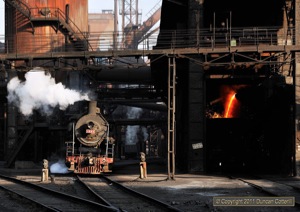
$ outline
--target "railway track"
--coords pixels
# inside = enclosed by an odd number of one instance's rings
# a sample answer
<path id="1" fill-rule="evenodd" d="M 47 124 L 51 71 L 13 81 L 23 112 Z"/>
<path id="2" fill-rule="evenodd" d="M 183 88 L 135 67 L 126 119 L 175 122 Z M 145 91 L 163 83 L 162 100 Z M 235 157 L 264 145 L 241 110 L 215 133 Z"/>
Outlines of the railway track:
<path id="1" fill-rule="evenodd" d="M 4 175 L 0 175 L 0 187 L 7 192 L 12 193 L 16 195 L 20 198 L 25 199 L 41 209 L 40 211 L 75 211 L 77 212 L 82 211 L 86 212 L 87 211 L 118 211 L 118 209 L 96 202 L 88 200 L 75 196 L 60 192 L 31 183 L 11 177 L 6 176 Z"/>
<path id="2" fill-rule="evenodd" d="M 239 180 L 245 183 L 258 190 L 262 193 L 262 196 L 275 197 L 273 198 L 279 197 L 288 198 L 293 200 L 294 207 L 286 207 L 289 209 L 285 211 L 299 211 L 300 209 L 300 189 L 299 180 L 296 184 L 294 181 L 289 182 L 286 180 L 282 180 L 280 181 L 275 178 L 269 179 L 271 178 L 257 177 L 233 177 L 231 176 L 230 178 Z"/>
<path id="3" fill-rule="evenodd" d="M 18 179 L 13 177 L 9 177 L 4 175 L 0 175 L 0 187 L 7 192 L 13 193 L 23 199 L 25 199 L 32 204 L 35 209 L 40 208 L 36 211 L 108 211 L 182 211 L 168 204 L 136 191 L 122 185 L 104 176 L 98 177 L 86 177 L 74 176 L 55 177 L 55 182 L 56 183 L 42 183 L 37 179 Z M 75 182 L 68 186 L 66 185 L 61 187 L 56 181 L 63 181 L 70 182 Z M 68 189 L 68 187 L 73 189 Z"/>
<path id="4" fill-rule="evenodd" d="M 123 211 L 181 211 L 181 210 L 151 197 L 131 189 L 117 182 L 112 180 L 105 176 L 95 178 L 85 177 L 81 177 L 77 176 L 79 181 L 89 189 L 103 201 L 103 204 L 106 204 L 112 207 L 116 207 Z"/>
<path id="5" fill-rule="evenodd" d="M 32 199 L 43 206 L 33 206 L 23 203 L 25 210 L 6 210 L 11 211 L 25 212 L 34 211 L 131 211 L 220 211 L 239 211 L 243 210 L 244 212 L 263 211 L 281 212 L 284 211 L 299 211 L 298 200 L 300 193 L 297 189 L 299 181 L 294 178 L 288 181 L 285 179 L 281 180 L 277 178 L 269 179 L 265 177 L 263 179 L 251 177 L 230 177 L 220 182 L 219 176 L 212 179 L 202 176 L 198 177 L 192 176 L 186 181 L 187 185 L 181 183 L 185 181 L 186 176 L 179 177 L 177 182 L 166 181 L 159 175 L 147 180 L 139 180 L 134 178 L 134 176 L 127 177 L 112 175 L 108 176 L 110 179 L 105 179 L 105 176 L 85 176 L 81 175 L 77 178 L 75 174 L 65 175 L 51 175 L 51 182 L 41 182 L 41 177 L 37 175 L 14 175 L 17 179 L 43 187 L 42 192 L 43 193 L 44 188 L 56 191 L 54 194 L 59 199 L 68 199 L 63 195 L 56 194 L 62 192 L 66 194 L 70 194 L 76 198 L 66 202 L 61 202 L 61 200 L 52 200 L 51 194 L 44 197 L 44 195 L 31 189 L 26 193 L 17 192 L 24 198 Z M 281 206 L 275 207 L 228 207 L 237 205 L 215 205 L 214 198 L 221 198 L 242 197 L 239 199 L 256 198 L 292 197 L 291 196 L 295 197 L 295 206 L 291 207 L 285 207 Z M 11 186 L 11 182 L 7 182 L 0 177 L 0 186 L 5 185 L 15 192 L 19 189 L 25 190 L 18 185 Z M 17 196 L 15 195 L 7 195 L 4 191 L 0 190 L 1 200 L 0 211 L 7 211 L 2 208 L 11 209 L 9 206 L 2 207 L 4 196 Z M 78 198 L 90 201 L 88 202 L 96 202 L 96 208 L 79 202 Z M 8 203 L 17 205 L 20 200 L 11 200 L 7 198 Z M 127 185 L 135 190 L 133 196 L 128 195 L 132 191 L 122 185 Z M 159 198 L 159 201 L 147 198 L 146 193 L 151 197 Z M 111 178 L 116 179 L 117 182 L 112 181 Z M 41 199 L 46 199 L 46 202 L 42 202 Z M 136 194 L 138 191 L 144 194 Z M 56 204 L 51 201 L 59 201 Z M 106 208 L 102 210 L 99 206 Z M 290 185 L 289 189 L 285 188 Z M 280 186 L 278 184 L 285 184 Z"/>

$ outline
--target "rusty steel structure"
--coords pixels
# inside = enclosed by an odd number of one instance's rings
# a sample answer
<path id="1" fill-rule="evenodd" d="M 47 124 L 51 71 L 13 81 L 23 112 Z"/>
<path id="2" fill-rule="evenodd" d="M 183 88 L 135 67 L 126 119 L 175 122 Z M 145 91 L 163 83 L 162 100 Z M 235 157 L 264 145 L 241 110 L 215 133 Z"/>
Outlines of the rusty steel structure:
<path id="1" fill-rule="evenodd" d="M 9 0 L 4 2 L 6 3 L 5 12 L 6 16 L 5 40 L 7 52 L 12 50 L 22 54 L 27 53 L 29 54 L 34 52 L 43 53 L 48 52 L 50 48 L 53 51 L 59 51 L 61 47 L 67 51 L 77 51 L 88 50 L 90 47 L 87 40 L 88 32 L 88 24 L 87 20 L 88 14 L 87 0 L 83 1 L 47 1 L 13 1 Z"/>
<path id="2" fill-rule="evenodd" d="M 122 25 L 121 30 L 124 35 L 124 37 L 121 42 L 121 46 L 128 49 L 137 49 L 139 44 L 146 40 L 150 35 L 158 30 L 157 28 L 152 30 L 149 30 L 160 20 L 161 10 L 161 2 L 159 2 L 151 9 L 147 15 L 147 20 L 142 23 L 141 22 L 142 13 L 139 9 L 139 0 L 119 0 L 119 13 L 122 18 Z"/>
<path id="3" fill-rule="evenodd" d="M 113 114 L 120 102 L 134 105 L 138 100 L 140 104 L 152 103 L 163 102 L 167 118 L 161 121 L 164 135 L 167 135 L 168 179 L 175 179 L 175 165 L 188 172 L 232 172 L 237 171 L 283 174 L 291 176 L 299 175 L 299 152 L 298 148 L 299 126 L 299 55 L 300 47 L 299 38 L 300 32 L 297 24 L 300 18 L 295 8 L 299 8 L 300 0 L 287 0 L 277 1 L 272 10 L 266 6 L 257 7 L 259 0 L 247 4 L 250 10 L 244 11 L 245 4 L 233 1 L 206 0 L 202 1 L 164 0 L 160 8 L 156 9 L 150 25 L 138 23 L 138 11 L 136 7 L 130 9 L 124 5 L 127 1 L 122 1 L 120 9 L 122 15 L 135 15 L 136 19 L 125 25 L 123 33 L 114 31 L 100 34 L 118 42 L 118 46 L 102 43 L 102 52 L 89 47 L 97 45 L 99 35 L 87 33 L 84 18 L 78 23 L 80 32 L 65 24 L 68 16 L 49 16 L 46 4 L 37 9 L 40 18 L 30 13 L 14 1 L 6 1 L 7 19 L 18 26 L 18 31 L 12 31 L 5 37 L 8 42 L 0 55 L 1 72 L 6 80 L 12 77 L 14 71 L 26 72 L 37 64 L 56 74 L 57 79 L 66 79 L 65 75 L 70 75 L 79 80 L 69 83 L 78 84 L 88 77 L 88 85 L 94 85 L 93 89 L 98 92 L 98 101 L 102 103 L 108 116 Z M 9 128 L 5 137 L 10 154 L 5 155 L 10 165 L 16 158 L 25 142 L 36 128 L 49 126 L 46 121 L 29 125 L 17 123 L 17 110 L 8 106 L 3 116 L 2 128 Z M 225 93 L 229 88 L 235 91 L 237 99 L 241 105 L 238 116 L 227 118 L 222 115 L 225 110 Z M 49 34 L 39 35 L 37 42 L 24 43 L 20 41 L 36 35 L 39 30 L 52 31 L 55 35 L 49 39 Z M 145 33 L 160 17 L 160 25 L 156 40 L 152 40 L 151 33 Z M 140 85 L 132 92 L 131 87 L 113 87 L 125 83 Z M 17 25 L 23 22 L 13 22 L 14 17 L 24 16 L 25 25 Z M 62 36 L 62 45 L 52 40 L 58 36 Z M 115 117 L 112 116 L 106 120 L 116 123 Z M 142 124 L 151 123 L 145 119 L 138 122 Z M 146 62 L 140 58 L 149 58 L 150 64 Z M 63 67 L 60 61 L 68 61 Z M 79 71 L 79 76 L 70 71 Z M 18 142 L 17 150 L 12 146 Z M 264 13 L 268 8 L 271 14 Z M 19 34 L 20 29 L 27 31 Z M 143 48 L 136 48 L 142 43 Z M 245 15 L 253 18 L 245 19 Z M 39 29 L 40 25 L 47 27 Z M 122 120 L 127 123 L 132 121 Z"/>

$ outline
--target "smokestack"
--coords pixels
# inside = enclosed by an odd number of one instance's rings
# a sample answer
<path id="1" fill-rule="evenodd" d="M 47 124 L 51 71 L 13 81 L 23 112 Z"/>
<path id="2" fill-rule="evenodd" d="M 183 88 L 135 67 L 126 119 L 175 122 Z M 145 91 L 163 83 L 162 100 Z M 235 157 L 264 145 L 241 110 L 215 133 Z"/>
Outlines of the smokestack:
<path id="1" fill-rule="evenodd" d="M 89 104 L 89 114 L 95 114 L 100 113 L 100 110 L 97 106 L 97 101 L 90 101 Z"/>

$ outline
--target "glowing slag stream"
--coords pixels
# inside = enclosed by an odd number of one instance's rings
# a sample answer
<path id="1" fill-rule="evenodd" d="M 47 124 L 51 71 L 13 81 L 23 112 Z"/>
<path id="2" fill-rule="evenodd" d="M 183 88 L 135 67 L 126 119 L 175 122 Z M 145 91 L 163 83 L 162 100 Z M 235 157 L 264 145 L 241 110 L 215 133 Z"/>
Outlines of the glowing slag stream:
<path id="1" fill-rule="evenodd" d="M 231 97 L 229 103 L 227 107 L 227 112 L 226 110 L 225 118 L 228 118 L 228 116 L 230 113 L 229 112 L 231 111 L 232 107 L 233 99 L 234 101 L 236 93 L 234 93 Z"/>

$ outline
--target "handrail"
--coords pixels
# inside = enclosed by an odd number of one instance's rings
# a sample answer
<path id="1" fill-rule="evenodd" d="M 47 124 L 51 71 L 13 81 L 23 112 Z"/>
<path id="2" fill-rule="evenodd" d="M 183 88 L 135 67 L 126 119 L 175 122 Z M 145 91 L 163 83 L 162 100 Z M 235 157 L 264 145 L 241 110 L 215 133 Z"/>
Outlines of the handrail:
<path id="1" fill-rule="evenodd" d="M 88 45 L 91 49 L 92 51 L 93 49 L 89 42 L 88 43 L 88 39 L 87 37 L 79 28 L 69 17 L 68 20 L 63 11 L 60 10 L 62 9 L 57 8 L 59 15 L 60 16 L 62 16 L 64 21 L 71 27 L 72 30 L 74 26 L 77 31 L 75 32 L 74 30 L 72 31 L 76 33 L 74 33 L 74 35 L 78 33 L 83 36 L 81 37 L 86 41 Z"/>
<path id="2" fill-rule="evenodd" d="M 146 20 L 152 16 L 156 11 L 160 9 L 162 4 L 162 0 L 159 0 L 154 6 L 146 15 Z"/>
<path id="3" fill-rule="evenodd" d="M 88 41 L 87 32 L 86 34 L 82 32 L 76 24 L 69 18 L 67 20 L 67 18 L 63 11 L 59 8 L 44 7 L 40 8 L 31 8 L 25 3 L 21 0 L 17 0 L 13 1 L 9 0 L 3 0 L 8 3 L 15 8 L 24 15 L 31 21 L 35 20 L 33 19 L 44 17 L 45 20 L 55 20 L 52 18 L 57 18 L 57 22 L 58 21 L 67 27 L 70 32 L 73 36 L 77 36 L 77 39 L 84 40 L 87 44 L 90 49 L 93 50 L 93 48 Z M 55 10 L 53 14 L 52 15 L 51 10 Z M 83 46 L 85 50 L 87 49 Z"/>
<path id="4" fill-rule="evenodd" d="M 291 30 L 292 34 L 288 36 L 285 32 L 287 29 L 280 27 L 249 27 L 245 28 L 232 28 L 230 36 L 228 31 L 218 27 L 216 30 L 204 29 L 199 30 L 195 29 L 187 30 L 162 30 L 152 35 L 146 39 L 144 45 L 139 45 L 137 49 L 144 50 L 158 49 L 179 48 L 220 48 L 229 48 L 232 46 L 236 46 L 240 47 L 247 46 L 256 47 L 260 45 L 278 46 L 289 45 L 295 45 L 295 29 Z M 5 36 L 6 53 L 30 53 L 61 52 L 70 50 L 73 50 L 64 45 L 64 35 L 53 33 L 54 34 L 38 35 L 33 38 L 31 35 L 22 35 L 21 40 L 25 40 L 34 39 L 34 42 L 20 42 L 21 47 L 18 46 L 19 44 L 15 42 L 15 36 Z M 120 32 L 116 33 L 112 31 L 110 32 L 94 32 L 89 34 L 88 41 L 91 46 L 98 51 L 107 51 L 124 50 L 129 51 L 132 49 L 128 49 L 120 45 L 113 49 L 113 36 L 117 33 L 117 40 L 120 41 L 127 38 Z M 228 39 L 232 37 L 232 41 Z M 0 49 L 0 53 L 4 51 Z"/>
<path id="5" fill-rule="evenodd" d="M 56 20 L 58 21 L 67 27 L 70 32 L 71 33 L 79 39 L 81 40 L 85 40 L 90 48 L 93 50 L 92 46 L 89 44 L 88 39 L 88 33 L 86 32 L 87 33 L 82 32 L 79 28 L 72 20 L 72 19 L 66 17 L 65 13 L 59 8 L 43 7 L 41 8 L 31 8 L 32 14 L 31 19 L 34 20 L 41 18 L 45 20 L 55 20 L 55 18 L 57 18 Z M 42 10 L 48 11 L 48 14 L 41 15 L 41 11 L 44 11 Z"/>
<path id="6" fill-rule="evenodd" d="M 147 13 L 146 17 L 146 21 L 144 21 L 142 25 L 139 26 L 139 28 L 134 30 L 132 28 L 129 32 L 124 33 L 128 35 L 128 38 L 124 37 L 124 38 L 125 39 L 120 42 L 126 47 L 133 49 L 141 43 L 146 39 L 145 34 L 160 20 L 161 6 L 161 0 L 159 0 L 159 2 L 155 4 L 155 6 Z"/>
<path id="7" fill-rule="evenodd" d="M 25 3 L 21 0 L 13 0 L 15 1 L 8 0 L 4 0 L 5 4 L 6 2 L 8 3 L 17 9 L 25 16 L 30 19 L 31 15 L 31 13 L 30 9 L 26 3 Z M 26 11 L 29 13 L 24 13 Z M 22 7 L 17 7 L 20 6 Z M 26 10 L 21 10 L 24 9 Z"/>

